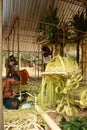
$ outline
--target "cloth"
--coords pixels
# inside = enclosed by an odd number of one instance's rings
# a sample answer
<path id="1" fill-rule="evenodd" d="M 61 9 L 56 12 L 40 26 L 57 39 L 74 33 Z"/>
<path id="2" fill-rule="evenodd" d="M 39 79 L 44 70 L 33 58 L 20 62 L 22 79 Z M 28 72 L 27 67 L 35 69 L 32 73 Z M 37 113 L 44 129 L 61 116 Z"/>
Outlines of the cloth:
<path id="1" fill-rule="evenodd" d="M 26 83 L 27 85 L 28 80 L 30 77 L 26 69 L 22 69 L 24 70 L 16 71 L 15 70 L 15 74 L 18 74 L 19 75 L 21 80 L 21 84 L 25 85 Z"/>
<path id="2" fill-rule="evenodd" d="M 3 103 L 5 107 L 5 108 L 10 109 L 18 109 L 19 107 L 19 100 L 15 98 L 5 98 L 4 100 L 3 98 Z"/>

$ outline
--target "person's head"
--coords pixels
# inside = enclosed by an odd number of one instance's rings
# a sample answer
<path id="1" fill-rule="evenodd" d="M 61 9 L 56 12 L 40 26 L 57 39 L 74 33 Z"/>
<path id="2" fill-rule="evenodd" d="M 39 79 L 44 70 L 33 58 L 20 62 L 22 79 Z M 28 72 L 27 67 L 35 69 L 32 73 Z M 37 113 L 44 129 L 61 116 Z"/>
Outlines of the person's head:
<path id="1" fill-rule="evenodd" d="M 10 59 L 14 57 L 15 56 L 11 55 L 9 57 Z"/>
<path id="2" fill-rule="evenodd" d="M 9 56 L 11 62 L 12 59 L 13 61 L 14 56 L 12 55 Z"/>
<path id="3" fill-rule="evenodd" d="M 15 57 L 13 56 L 15 55 L 10 55 L 9 59 L 11 60 L 9 61 L 16 61 Z"/>
<path id="4" fill-rule="evenodd" d="M 20 79 L 19 75 L 15 74 L 11 76 L 13 78 L 18 81 L 20 81 Z"/>
<path id="5" fill-rule="evenodd" d="M 20 81 L 20 77 L 16 74 L 15 74 L 11 76 L 11 79 L 13 79 L 14 83 L 18 83 Z"/>

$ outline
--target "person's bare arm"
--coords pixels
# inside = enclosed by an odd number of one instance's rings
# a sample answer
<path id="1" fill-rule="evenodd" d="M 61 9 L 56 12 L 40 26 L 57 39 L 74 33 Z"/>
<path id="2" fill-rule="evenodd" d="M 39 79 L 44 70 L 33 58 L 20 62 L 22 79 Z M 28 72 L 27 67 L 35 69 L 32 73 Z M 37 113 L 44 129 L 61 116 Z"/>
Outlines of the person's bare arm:
<path id="1" fill-rule="evenodd" d="M 14 98 L 15 96 L 15 94 L 11 94 L 8 90 L 7 92 L 5 91 L 3 95 L 3 98 Z"/>
<path id="2" fill-rule="evenodd" d="M 3 92 L 3 98 L 11 98 L 15 97 L 16 93 L 13 89 L 10 83 L 10 82 L 9 78 L 6 82 L 5 80 L 5 84 Z"/>

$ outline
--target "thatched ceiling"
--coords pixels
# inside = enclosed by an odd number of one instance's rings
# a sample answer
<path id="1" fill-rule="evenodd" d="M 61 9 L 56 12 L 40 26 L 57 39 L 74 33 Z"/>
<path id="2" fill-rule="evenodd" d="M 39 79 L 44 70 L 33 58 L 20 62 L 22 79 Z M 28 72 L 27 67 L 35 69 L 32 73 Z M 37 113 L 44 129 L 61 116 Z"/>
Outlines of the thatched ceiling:
<path id="1" fill-rule="evenodd" d="M 19 19 L 19 50 L 22 51 L 26 51 L 30 52 L 34 51 L 38 51 L 38 48 L 36 44 L 37 42 L 37 36 L 38 34 L 36 32 L 37 25 L 38 25 L 43 15 L 48 11 L 49 7 L 52 3 L 52 1 L 54 1 L 54 6 L 58 8 L 58 13 L 57 15 L 60 19 L 60 23 L 65 22 L 69 22 L 72 18 L 73 15 L 79 11 L 83 11 L 85 6 L 87 6 L 87 2 L 86 0 L 3 0 L 3 34 L 3 50 L 7 50 L 8 48 L 8 44 L 7 46 L 8 40 L 5 40 L 5 39 L 9 34 L 10 30 L 11 32 L 11 27 L 16 16 L 17 17 L 18 15 Z M 18 34 L 17 29 L 18 31 L 18 25 L 17 20 L 14 25 L 15 29 L 12 29 L 12 33 L 10 34 L 9 41 L 10 45 L 10 49 L 12 49 L 12 46 L 14 40 L 14 50 L 17 51 L 18 38 Z"/>

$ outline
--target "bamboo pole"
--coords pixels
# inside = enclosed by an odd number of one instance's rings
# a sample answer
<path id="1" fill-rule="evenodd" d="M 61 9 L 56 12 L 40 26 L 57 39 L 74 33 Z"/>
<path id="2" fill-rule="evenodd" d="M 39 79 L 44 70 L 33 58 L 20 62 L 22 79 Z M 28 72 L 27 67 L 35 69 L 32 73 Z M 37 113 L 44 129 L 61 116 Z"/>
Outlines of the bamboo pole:
<path id="1" fill-rule="evenodd" d="M 18 49 L 18 72 L 19 70 L 19 18 L 18 21 L 18 27 L 17 34 L 18 32 L 17 37 Z"/>
<path id="2" fill-rule="evenodd" d="M 39 105 L 35 105 L 35 108 L 37 111 L 42 117 L 47 124 L 51 129 L 52 130 L 61 130 L 61 128 L 51 119 L 49 115 L 45 113 Z"/>
<path id="3" fill-rule="evenodd" d="M 0 0 L 0 130 L 4 130 L 3 117 L 3 98 L 2 85 L 2 2 L 4 1 Z"/>
<path id="4" fill-rule="evenodd" d="M 38 45 L 38 81 L 39 79 L 39 43 Z"/>
<path id="5" fill-rule="evenodd" d="M 40 23 L 52 26 L 53 26 L 59 27 L 61 29 L 65 28 L 63 29 L 71 29 L 75 31 L 80 32 L 84 34 L 85 34 L 85 32 L 74 28 L 70 26 L 69 27 L 65 26 L 61 26 L 60 24 L 60 26 L 57 24 L 46 22 L 42 21 L 38 21 Z M 19 19 L 23 21 L 24 20 L 26 20 L 28 23 L 28 21 L 31 22 L 35 22 L 37 21 L 27 19 Z"/>
<path id="6" fill-rule="evenodd" d="M 69 72 L 63 71 L 65 72 L 42 72 L 41 75 L 43 76 L 48 75 L 52 76 L 50 75 L 63 75 L 61 76 L 65 75 L 69 75 L 71 73 Z"/>
<path id="7" fill-rule="evenodd" d="M 9 36 L 7 40 L 8 40 L 8 61 L 9 59 L 9 53 L 10 49 L 9 44 Z"/>
<path id="8" fill-rule="evenodd" d="M 12 53 L 14 56 L 14 46 L 15 34 L 15 27 L 13 27 L 13 34 L 14 32 L 13 38 L 12 49 Z"/>
<path id="9" fill-rule="evenodd" d="M 14 21 L 8 34 L 6 38 L 5 37 L 5 41 L 11 34 L 15 24 L 18 19 L 18 15 L 14 20 Z"/>
<path id="10" fill-rule="evenodd" d="M 18 75 L 19 73 L 19 68 L 20 70 L 19 66 L 20 68 L 19 63 L 20 57 L 19 56 L 19 52 L 20 54 L 19 49 L 19 18 L 16 20 L 18 20 L 17 23 L 17 38 L 18 50 Z M 20 91 L 20 86 L 19 84 L 18 91 Z"/>

